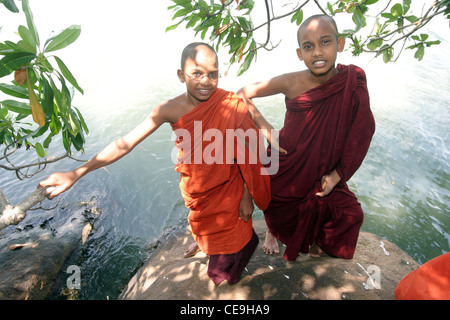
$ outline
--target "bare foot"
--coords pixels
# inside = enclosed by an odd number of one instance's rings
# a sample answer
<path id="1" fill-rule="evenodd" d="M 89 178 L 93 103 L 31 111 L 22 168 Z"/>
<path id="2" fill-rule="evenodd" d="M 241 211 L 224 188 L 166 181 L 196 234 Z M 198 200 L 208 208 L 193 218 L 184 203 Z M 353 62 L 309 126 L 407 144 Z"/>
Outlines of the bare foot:
<path id="1" fill-rule="evenodd" d="M 329 256 L 315 243 L 310 247 L 309 254 L 310 256 L 316 258 L 324 256 Z"/>
<path id="2" fill-rule="evenodd" d="M 187 258 L 195 256 L 201 250 L 196 242 L 194 242 L 186 248 L 183 254 L 184 257 Z"/>
<path id="3" fill-rule="evenodd" d="M 279 252 L 279 246 L 276 238 L 267 230 L 265 240 L 263 246 L 263 251 L 267 254 L 274 254 L 272 253 L 278 254 Z"/>

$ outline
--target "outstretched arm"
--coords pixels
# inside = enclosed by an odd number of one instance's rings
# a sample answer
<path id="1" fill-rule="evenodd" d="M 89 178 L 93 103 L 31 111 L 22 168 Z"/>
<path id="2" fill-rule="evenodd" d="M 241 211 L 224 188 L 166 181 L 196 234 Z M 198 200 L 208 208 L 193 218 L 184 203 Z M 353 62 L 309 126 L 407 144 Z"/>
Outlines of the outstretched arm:
<path id="1" fill-rule="evenodd" d="M 158 106 L 148 117 L 128 134 L 114 141 L 108 145 L 95 156 L 83 165 L 69 172 L 60 172 L 54 173 L 47 178 L 39 183 L 39 186 L 43 187 L 54 186 L 48 198 L 52 198 L 62 193 L 70 188 L 81 178 L 88 173 L 102 167 L 106 166 L 115 162 L 133 150 L 136 146 L 157 129 L 160 125 L 164 123 L 165 119 Z"/>
<path id="2" fill-rule="evenodd" d="M 262 129 L 264 135 L 269 143 L 272 147 L 278 149 L 282 154 L 287 152 L 278 145 L 278 133 L 268 121 L 264 117 L 255 105 L 252 100 L 253 98 L 258 97 L 263 97 L 277 94 L 283 92 L 283 78 L 284 77 L 280 76 L 267 81 L 255 83 L 242 88 L 238 90 L 237 95 L 244 99 L 247 103 L 249 107 L 249 112 L 253 120 L 259 129 Z M 273 133 L 276 136 L 272 136 Z"/>

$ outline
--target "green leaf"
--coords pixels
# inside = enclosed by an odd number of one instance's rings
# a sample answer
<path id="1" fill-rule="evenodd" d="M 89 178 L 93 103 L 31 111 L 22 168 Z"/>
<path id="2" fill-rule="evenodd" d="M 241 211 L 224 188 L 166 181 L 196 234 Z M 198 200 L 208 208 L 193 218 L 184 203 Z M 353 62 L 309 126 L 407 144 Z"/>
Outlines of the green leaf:
<path id="1" fill-rule="evenodd" d="M 74 109 L 75 109 L 77 113 L 81 124 L 86 134 L 89 134 L 89 130 L 87 125 L 81 113 L 78 109 L 79 108 L 74 107 Z"/>
<path id="2" fill-rule="evenodd" d="M 47 46 L 43 52 L 47 52 L 59 50 L 66 47 L 75 41 L 79 36 L 81 32 L 81 27 L 78 25 L 72 25 L 64 30 L 59 34 L 52 39 Z"/>
<path id="3" fill-rule="evenodd" d="M 72 109 L 71 108 L 69 116 L 70 122 L 72 129 L 70 132 L 75 136 L 81 131 L 81 124 L 77 116 L 76 112 Z"/>
<path id="4" fill-rule="evenodd" d="M 62 127 L 61 123 L 58 117 L 54 114 L 52 114 L 51 121 L 49 125 L 51 132 L 52 135 L 56 135 L 61 131 Z"/>
<path id="5" fill-rule="evenodd" d="M 52 89 L 49 83 L 45 77 L 41 74 L 41 82 L 43 87 L 42 94 L 41 104 L 42 104 L 44 111 L 47 117 L 51 118 L 51 117 L 53 113 L 53 104 L 54 94 Z"/>
<path id="6" fill-rule="evenodd" d="M 356 7 L 353 13 L 352 18 L 352 19 L 356 26 L 357 27 L 355 31 L 356 32 L 358 31 L 366 25 L 366 19 L 359 7 Z"/>
<path id="7" fill-rule="evenodd" d="M 244 17 L 238 17 L 238 20 L 240 25 L 245 31 L 251 29 L 251 25 L 249 21 Z"/>
<path id="8" fill-rule="evenodd" d="M 178 5 L 185 7 L 192 7 L 192 6 L 189 0 L 170 0 L 176 4 L 175 6 Z"/>
<path id="9" fill-rule="evenodd" d="M 431 41 L 425 42 L 426 46 L 429 47 L 432 45 L 438 45 L 442 42 L 439 40 L 434 40 L 436 41 Z"/>
<path id="10" fill-rule="evenodd" d="M 32 113 L 31 108 L 29 104 L 13 100 L 3 100 L 2 103 L 2 105 L 8 109 L 8 110 L 21 114 L 31 115 Z"/>
<path id="11" fill-rule="evenodd" d="M 71 103 L 69 98 L 68 97 L 68 91 L 64 90 L 64 86 L 67 90 L 67 87 L 62 83 L 61 82 L 62 86 L 61 91 L 58 90 L 51 77 L 50 79 L 50 83 L 53 91 L 54 96 L 54 100 L 59 111 L 59 114 L 64 122 L 67 122 L 68 120 L 70 104 Z"/>
<path id="12" fill-rule="evenodd" d="M 397 18 L 403 15 L 403 9 L 402 5 L 398 3 L 399 4 L 395 4 L 391 9 L 391 14 L 395 17 Z"/>
<path id="13" fill-rule="evenodd" d="M 0 84 L 0 91 L 8 95 L 16 97 L 16 98 L 29 99 L 28 92 L 29 91 L 25 88 L 18 86 L 15 85 L 3 84 L 4 83 Z"/>
<path id="14" fill-rule="evenodd" d="M 191 28 L 193 28 L 198 21 L 199 19 L 200 21 L 201 17 L 195 14 L 192 14 L 190 17 L 189 21 L 186 25 L 186 29 Z"/>
<path id="15" fill-rule="evenodd" d="M 403 0 L 403 14 L 406 14 L 410 8 L 411 4 L 411 0 Z"/>
<path id="16" fill-rule="evenodd" d="M 54 69 L 53 67 L 45 56 L 41 53 L 38 56 L 37 61 L 38 61 L 40 65 L 39 67 L 41 71 L 44 71 L 49 73 L 53 73 Z"/>
<path id="17" fill-rule="evenodd" d="M 418 21 L 419 20 L 416 16 L 412 15 L 410 16 L 405 16 L 405 19 L 412 23 L 414 23 Z"/>
<path id="18" fill-rule="evenodd" d="M 70 144 L 69 132 L 64 130 L 63 129 L 62 135 L 63 141 L 63 145 L 66 151 L 70 152 L 70 148 L 71 142 Z"/>
<path id="19" fill-rule="evenodd" d="M 396 18 L 398 17 L 396 17 L 390 13 L 382 13 L 381 16 L 388 19 L 388 22 L 392 22 L 398 19 Z"/>
<path id="20" fill-rule="evenodd" d="M 420 45 L 419 45 L 414 55 L 414 57 L 420 61 L 423 59 L 425 51 L 424 45 L 422 44 Z"/>
<path id="21" fill-rule="evenodd" d="M 174 20 L 179 17 L 185 16 L 186 15 L 192 11 L 190 8 L 185 8 L 178 10 L 171 19 Z"/>
<path id="22" fill-rule="evenodd" d="M 427 34 L 421 34 L 420 36 L 422 41 L 426 41 L 428 39 L 429 35 Z"/>
<path id="23" fill-rule="evenodd" d="M 253 40 L 249 50 L 245 59 L 244 60 L 244 61 L 239 69 L 238 74 L 238 76 L 242 75 L 250 66 L 252 62 L 256 56 L 256 51 L 251 50 L 254 49 L 256 45 L 254 40 Z"/>
<path id="24" fill-rule="evenodd" d="M 381 46 L 383 43 L 383 39 L 377 39 L 375 40 L 371 40 L 367 45 L 368 49 L 373 51 L 377 49 L 375 48 L 381 47 Z"/>
<path id="25" fill-rule="evenodd" d="M 0 60 L 0 77 L 2 77 L 10 74 L 16 70 L 17 70 L 37 57 L 36 56 L 36 55 L 32 53 L 28 52 L 14 52 L 7 55 L 5 55 L 5 57 Z"/>
<path id="26" fill-rule="evenodd" d="M 15 6 L 14 0 L 0 0 L 0 3 L 3 3 L 6 8 L 12 12 L 17 13 L 19 12 L 19 10 L 16 5 Z"/>
<path id="27" fill-rule="evenodd" d="M 45 140 L 44 140 L 43 144 L 44 148 L 48 148 L 51 142 L 53 135 L 51 132 Z"/>
<path id="28" fill-rule="evenodd" d="M 83 135 L 80 133 L 75 134 L 77 135 L 73 135 L 69 133 L 69 135 L 71 142 L 77 151 L 81 151 L 80 150 L 84 153 L 83 145 L 85 141 Z"/>
<path id="29" fill-rule="evenodd" d="M 388 48 L 383 51 L 382 50 L 383 56 L 383 60 L 386 64 L 387 63 L 392 59 L 393 55 L 393 50 L 392 48 Z"/>
<path id="30" fill-rule="evenodd" d="M 70 71 L 66 66 L 61 59 L 56 56 L 54 56 L 59 68 L 63 75 L 77 90 L 83 94 L 84 94 L 84 92 L 78 84 L 76 80 Z"/>
<path id="31" fill-rule="evenodd" d="M 4 121 L 0 122 L 0 128 L 1 126 L 5 126 L 7 125 L 3 122 L 7 120 L 6 118 L 8 114 L 8 109 L 6 108 L 2 108 L 1 106 L 1 102 L 0 105 L 0 118 Z M 1 128 L 0 131 L 1 133 Z"/>
<path id="32" fill-rule="evenodd" d="M 328 2 L 327 3 L 327 7 L 330 12 L 330 13 L 333 17 L 335 14 L 335 12 L 332 5 Z"/>
<path id="33" fill-rule="evenodd" d="M 36 48 L 37 44 L 36 44 L 34 36 L 26 27 L 21 25 L 21 26 L 18 27 L 18 31 L 20 36 L 30 49 L 32 49 L 28 51 L 35 53 L 35 55 L 37 51 Z"/>
<path id="34" fill-rule="evenodd" d="M 20 48 L 16 43 L 9 41 L 4 41 L 4 43 L 0 43 L 0 55 L 6 55 L 15 52 L 26 52 Z"/>
<path id="35" fill-rule="evenodd" d="M 165 29 L 165 33 L 166 32 L 176 29 L 178 26 L 179 25 L 180 25 L 182 21 L 178 23 L 170 26 Z"/>
<path id="36" fill-rule="evenodd" d="M 35 149 L 39 157 L 44 158 L 46 155 L 46 153 L 42 145 L 39 142 L 35 144 Z"/>
<path id="37" fill-rule="evenodd" d="M 35 53 L 35 47 L 32 47 L 30 44 L 23 40 L 19 40 L 16 45 L 18 50 L 16 51 L 21 52 L 31 52 Z"/>
<path id="38" fill-rule="evenodd" d="M 297 10 L 297 12 L 293 15 L 291 19 L 291 24 L 294 20 L 296 22 L 297 26 L 299 26 L 303 20 L 303 10 L 299 9 L 301 10 Z"/>
<path id="39" fill-rule="evenodd" d="M 29 6 L 28 0 L 22 0 L 22 8 L 25 14 L 28 28 L 31 34 L 34 39 L 34 43 L 36 43 L 38 47 L 40 45 L 39 36 L 36 29 L 34 22 L 33 17 L 31 10 Z"/>

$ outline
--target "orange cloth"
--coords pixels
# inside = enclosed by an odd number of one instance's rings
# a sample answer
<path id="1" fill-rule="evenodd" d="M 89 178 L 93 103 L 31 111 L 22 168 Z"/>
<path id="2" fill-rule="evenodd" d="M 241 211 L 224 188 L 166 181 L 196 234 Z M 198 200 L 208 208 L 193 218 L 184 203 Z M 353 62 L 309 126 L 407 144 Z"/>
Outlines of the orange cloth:
<path id="1" fill-rule="evenodd" d="M 243 149 L 238 147 L 238 139 L 233 139 L 232 143 L 226 141 L 227 134 L 241 128 L 245 133 L 249 128 L 256 134 L 257 128 L 249 116 L 247 104 L 235 94 L 218 88 L 207 101 L 201 103 L 188 113 L 181 117 L 172 127 L 177 137 L 175 143 L 179 150 L 178 156 L 179 160 L 175 167 L 176 171 L 180 172 L 180 189 L 186 205 L 190 210 L 188 217 L 189 229 L 202 251 L 209 255 L 218 254 L 230 254 L 238 252 L 249 242 L 252 236 L 252 225 L 251 218 L 246 224 L 239 216 L 239 206 L 243 192 L 244 180 L 256 205 L 263 211 L 270 203 L 270 176 L 262 174 L 265 170 L 256 155 L 256 161 L 250 161 L 252 151 L 259 155 L 258 150 L 250 150 L 252 145 Z M 239 163 L 227 160 L 230 149 L 233 153 L 232 158 L 237 158 L 236 150 L 245 150 L 247 157 L 245 163 Z M 207 164 L 209 154 L 217 159 L 212 163 Z M 207 136 L 208 131 L 215 134 L 213 138 Z M 223 137 L 221 142 L 217 135 L 219 131 Z M 222 164 L 218 163 L 219 159 L 223 159 Z"/>
<path id="2" fill-rule="evenodd" d="M 427 262 L 417 269 L 409 273 L 406 277 L 401 280 L 395 290 L 396 299 L 401 300 L 450 300 L 450 253 L 446 253 Z"/>

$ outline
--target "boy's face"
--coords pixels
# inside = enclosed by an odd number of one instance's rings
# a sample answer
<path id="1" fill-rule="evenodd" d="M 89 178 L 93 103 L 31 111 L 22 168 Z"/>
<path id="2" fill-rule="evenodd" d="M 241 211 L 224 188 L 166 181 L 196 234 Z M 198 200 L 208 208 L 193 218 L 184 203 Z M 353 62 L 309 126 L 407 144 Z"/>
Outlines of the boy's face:
<path id="1" fill-rule="evenodd" d="M 188 57 L 184 66 L 184 70 L 178 69 L 178 76 L 181 82 L 186 84 L 188 98 L 196 105 L 204 101 L 208 100 L 217 88 L 218 86 L 218 71 L 216 54 L 209 48 L 200 44 L 193 50 L 196 50 L 195 58 Z M 200 79 L 193 79 L 197 76 Z"/>
<path id="2" fill-rule="evenodd" d="M 313 75 L 318 76 L 334 75 L 335 64 L 338 52 L 342 52 L 344 48 L 345 42 L 345 38 L 337 38 L 337 32 L 332 24 L 325 19 L 313 19 L 308 25 L 304 26 L 300 29 L 298 34 L 300 47 L 297 51 L 298 57 L 302 60 Z"/>

